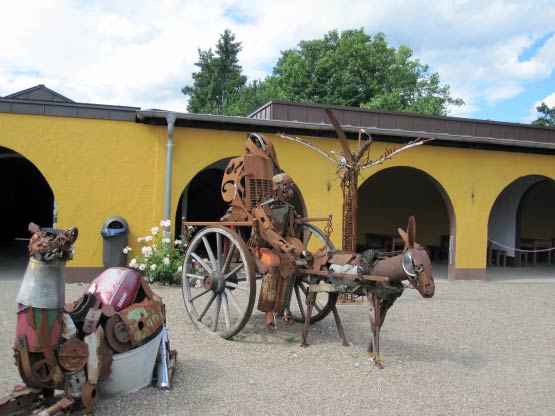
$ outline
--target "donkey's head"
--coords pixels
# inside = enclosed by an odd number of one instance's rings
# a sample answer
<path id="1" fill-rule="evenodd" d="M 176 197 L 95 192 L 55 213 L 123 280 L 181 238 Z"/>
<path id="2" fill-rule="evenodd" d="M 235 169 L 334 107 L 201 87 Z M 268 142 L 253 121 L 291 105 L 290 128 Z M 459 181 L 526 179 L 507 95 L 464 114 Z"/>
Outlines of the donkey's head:
<path id="1" fill-rule="evenodd" d="M 435 285 L 432 273 L 432 268 L 430 259 L 427 251 L 418 244 L 415 240 L 416 229 L 414 216 L 410 216 L 406 233 L 402 228 L 398 228 L 398 231 L 405 244 L 402 265 L 403 270 L 413 287 L 418 290 L 421 295 L 426 298 L 430 298 L 434 295 Z"/>

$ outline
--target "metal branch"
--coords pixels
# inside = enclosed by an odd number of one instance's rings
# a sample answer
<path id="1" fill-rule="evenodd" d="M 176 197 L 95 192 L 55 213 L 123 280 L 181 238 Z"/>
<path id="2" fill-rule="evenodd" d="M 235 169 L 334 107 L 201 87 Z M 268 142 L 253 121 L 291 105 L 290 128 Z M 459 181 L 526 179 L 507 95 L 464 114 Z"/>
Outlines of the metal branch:
<path id="1" fill-rule="evenodd" d="M 399 149 L 386 151 L 380 158 L 374 161 L 371 161 L 361 166 L 360 165 L 360 169 L 364 169 L 372 167 L 382 163 L 390 159 L 394 156 L 410 148 L 421 145 L 429 141 L 433 140 L 433 138 L 424 139 L 420 138 L 417 138 Z"/>
<path id="2" fill-rule="evenodd" d="M 316 151 L 325 157 L 333 163 L 337 165 L 341 163 L 339 162 L 333 158 L 327 153 L 311 143 L 305 140 L 298 137 L 294 137 L 290 136 L 280 133 L 277 134 L 282 138 L 302 144 Z"/>

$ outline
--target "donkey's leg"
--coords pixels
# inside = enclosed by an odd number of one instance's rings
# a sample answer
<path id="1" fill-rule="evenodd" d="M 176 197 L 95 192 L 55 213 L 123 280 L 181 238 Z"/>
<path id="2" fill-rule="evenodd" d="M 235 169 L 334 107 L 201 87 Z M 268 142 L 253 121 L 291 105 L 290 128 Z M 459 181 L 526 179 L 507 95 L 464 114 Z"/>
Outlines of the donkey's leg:
<path id="1" fill-rule="evenodd" d="M 391 298 L 381 299 L 373 294 L 370 302 L 374 313 L 370 315 L 372 327 L 373 338 L 369 345 L 368 350 L 369 356 L 375 355 L 374 356 L 375 365 L 380 368 L 383 368 L 381 361 L 379 343 L 379 335 L 386 316 L 387 312 L 396 300 L 396 298 Z"/>
<path id="2" fill-rule="evenodd" d="M 369 357 L 373 357 L 374 353 L 374 335 L 375 319 L 374 315 L 375 315 L 373 303 L 373 295 L 372 295 L 366 290 L 364 290 L 366 296 L 368 301 L 369 309 L 369 317 L 371 328 L 371 338 L 367 349 Z"/>
<path id="3" fill-rule="evenodd" d="M 382 323 L 381 311 L 381 304 L 380 300 L 377 295 L 372 294 L 372 300 L 374 311 L 373 339 L 374 349 L 374 358 L 375 366 L 379 368 L 383 368 L 381 361 L 380 355 L 379 336 Z"/>
<path id="4" fill-rule="evenodd" d="M 317 292 L 309 292 L 306 298 L 306 305 L 307 305 L 304 325 L 303 328 L 301 340 L 301 347 L 307 347 L 309 344 L 306 342 L 308 334 L 313 307 L 315 303 L 316 299 Z"/>
<path id="5" fill-rule="evenodd" d="M 346 347 L 350 346 L 349 345 L 349 342 L 347 340 L 338 312 L 335 305 L 332 308 L 332 310 L 339 335 L 342 341 L 342 345 Z"/>

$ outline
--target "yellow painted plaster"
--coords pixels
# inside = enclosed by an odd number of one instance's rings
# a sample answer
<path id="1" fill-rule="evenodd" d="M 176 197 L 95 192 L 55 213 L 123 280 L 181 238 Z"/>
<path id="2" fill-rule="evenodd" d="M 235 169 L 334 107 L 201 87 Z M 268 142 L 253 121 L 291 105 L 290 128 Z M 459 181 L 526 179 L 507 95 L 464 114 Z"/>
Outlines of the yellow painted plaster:
<path id="1" fill-rule="evenodd" d="M 75 260 L 69 265 L 77 267 L 102 266 L 102 239 L 99 232 L 105 217 L 119 215 L 127 219 L 131 228 L 130 239 L 132 246 L 137 247 L 136 238 L 144 235 L 163 218 L 164 206 L 166 156 L 166 127 L 128 122 L 0 113 L 0 145 L 15 150 L 33 162 L 46 178 L 53 191 L 58 206 L 58 226 L 62 228 L 77 225 L 80 231 Z M 468 149 L 424 145 L 407 151 L 381 165 L 363 172 L 367 178 L 383 169 L 398 166 L 409 166 L 424 171 L 434 178 L 446 192 L 454 208 L 457 232 L 455 264 L 457 268 L 484 268 L 485 264 L 488 217 L 494 201 L 504 188 L 520 177 L 533 174 L 555 179 L 555 165 L 553 156 Z M 308 147 L 268 134 L 275 146 L 281 167 L 290 174 L 301 190 L 311 217 L 334 215 L 333 241 L 340 247 L 342 197 L 335 165 Z M 243 154 L 246 132 L 184 128 L 175 128 L 174 140 L 171 200 L 172 223 L 176 221 L 175 212 L 181 194 L 194 175 L 215 161 Z M 305 138 L 324 150 L 340 150 L 336 139 Z M 372 158 L 377 158 L 390 144 L 375 142 L 372 149 Z"/>

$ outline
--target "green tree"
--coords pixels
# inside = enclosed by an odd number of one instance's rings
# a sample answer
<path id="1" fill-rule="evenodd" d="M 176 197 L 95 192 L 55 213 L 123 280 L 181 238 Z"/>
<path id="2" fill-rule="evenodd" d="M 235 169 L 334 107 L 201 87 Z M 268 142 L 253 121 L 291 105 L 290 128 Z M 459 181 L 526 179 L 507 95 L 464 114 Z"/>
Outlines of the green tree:
<path id="1" fill-rule="evenodd" d="M 235 42 L 235 35 L 228 28 L 221 34 L 214 53 L 209 49 L 205 51 L 199 49 L 199 60 L 195 64 L 200 70 L 192 74 L 194 85 L 182 87 L 182 92 L 189 97 L 188 111 L 196 113 L 221 114 L 227 114 L 226 107 L 229 100 L 228 97 L 233 95 L 246 84 L 246 77 L 242 73 L 242 68 L 238 63 L 238 55 L 242 48 L 240 42 Z"/>
<path id="2" fill-rule="evenodd" d="M 449 85 L 441 85 L 439 75 L 429 72 L 429 67 L 413 57 L 413 52 L 408 46 L 401 46 L 397 49 L 388 46 L 384 33 L 377 33 L 373 38 L 365 33 L 362 28 L 340 32 L 334 30 L 329 32 L 321 39 L 300 42 L 298 48 L 283 51 L 271 75 L 261 82 L 241 89 L 234 95 L 231 107 L 245 115 L 254 110 L 256 106 L 248 108 L 250 104 L 261 105 L 260 98 L 298 101 L 413 112 L 435 115 L 446 115 L 448 105 L 460 106 L 465 103 L 460 99 L 451 97 Z M 242 104 L 235 106 L 236 100 Z"/>
<path id="3" fill-rule="evenodd" d="M 412 112 L 434 115 L 446 115 L 449 106 L 459 106 L 465 103 L 461 99 L 451 97 L 449 85 L 442 85 L 438 73 L 429 73 L 429 67 L 413 57 L 413 50 L 403 45 L 397 49 L 388 45 L 382 32 L 373 37 L 364 33 L 363 28 L 339 32 L 335 30 L 329 32 L 321 39 L 301 41 L 298 48 L 283 51 L 270 76 L 263 80 L 256 80 L 247 84 L 237 59 L 241 46 L 241 42 L 235 42 L 235 37 L 228 29 L 221 36 L 215 52 L 199 50 L 199 61 L 195 64 L 201 69 L 193 75 L 194 85 L 185 87 L 181 90 L 190 97 L 188 108 L 190 112 L 233 115 L 247 115 L 266 102 L 276 99 Z"/>
<path id="4" fill-rule="evenodd" d="M 555 127 L 555 106 L 551 107 L 552 108 L 548 107 L 546 103 L 542 102 L 540 106 L 536 107 L 536 109 L 539 113 L 544 114 L 537 119 L 531 123 L 537 125 L 551 127 Z"/>
<path id="5" fill-rule="evenodd" d="M 377 33 L 373 38 L 365 33 L 362 28 L 340 32 L 330 31 L 321 39 L 300 42 L 298 49 L 284 51 L 272 73 L 278 78 L 278 84 L 288 99 L 302 101 L 401 111 L 412 111 L 425 114 L 443 115 L 447 113 L 447 105 L 463 105 L 462 100 L 450 97 L 449 85 L 441 86 L 438 73 L 429 73 L 429 67 L 412 58 L 413 52 L 409 47 L 402 45 L 398 49 L 388 46 L 384 33 Z"/>
<path id="6" fill-rule="evenodd" d="M 247 116 L 254 110 L 260 107 L 264 104 L 272 100 L 286 98 L 275 84 L 274 80 L 268 77 L 265 81 L 255 80 L 245 85 L 228 97 L 228 100 L 226 108 L 226 115 L 243 116 Z"/>

